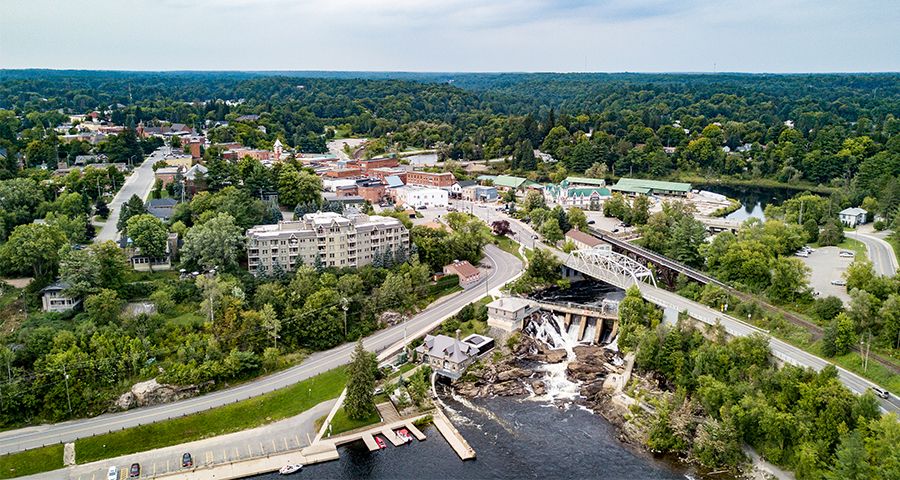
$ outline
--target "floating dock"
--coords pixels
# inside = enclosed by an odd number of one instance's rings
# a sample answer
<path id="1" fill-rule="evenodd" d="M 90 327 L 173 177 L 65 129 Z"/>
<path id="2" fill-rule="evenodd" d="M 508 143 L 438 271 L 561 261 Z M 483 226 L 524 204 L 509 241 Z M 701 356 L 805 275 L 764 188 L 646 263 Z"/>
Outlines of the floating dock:
<path id="1" fill-rule="evenodd" d="M 364 433 L 362 436 L 362 439 L 369 450 L 371 452 L 379 450 L 381 448 L 377 444 L 372 434 L 368 433 Z"/>
<path id="2" fill-rule="evenodd" d="M 439 408 L 437 408 L 433 417 L 433 422 L 438 431 L 442 434 L 453 449 L 462 460 L 468 460 L 476 458 L 475 452 L 460 433 L 452 424 Z"/>

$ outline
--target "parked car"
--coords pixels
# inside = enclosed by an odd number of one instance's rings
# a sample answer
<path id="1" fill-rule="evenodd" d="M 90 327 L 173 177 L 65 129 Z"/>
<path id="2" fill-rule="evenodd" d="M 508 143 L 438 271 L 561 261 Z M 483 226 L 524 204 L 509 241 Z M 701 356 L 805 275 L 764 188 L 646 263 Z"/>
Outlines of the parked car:
<path id="1" fill-rule="evenodd" d="M 853 258 L 855 255 L 855 253 L 851 251 L 843 250 L 839 252 L 839 256 L 842 257 L 849 258 Z"/>
<path id="2" fill-rule="evenodd" d="M 587 223 L 588 225 L 592 225 L 596 223 L 595 220 L 588 220 Z"/>
<path id="3" fill-rule="evenodd" d="M 141 468 L 139 463 L 133 463 L 130 468 L 129 473 L 129 478 L 136 478 L 140 477 L 141 473 Z"/>
<path id="4" fill-rule="evenodd" d="M 118 467 L 114 466 L 110 466 L 108 470 L 107 480 L 118 480 Z"/>
<path id="5" fill-rule="evenodd" d="M 809 257 L 809 252 L 808 252 L 804 250 L 800 250 L 795 253 L 795 256 L 806 258 Z"/>
<path id="6" fill-rule="evenodd" d="M 846 286 L 846 280 L 842 279 L 834 279 L 836 280 L 832 280 L 831 283 L 832 285 L 841 286 Z"/>
<path id="7" fill-rule="evenodd" d="M 188 468 L 193 466 L 193 462 L 192 457 L 190 453 L 184 453 L 182 456 L 182 467 L 184 468 Z"/>
<path id="8" fill-rule="evenodd" d="M 890 396 L 889 392 L 876 386 L 871 387 L 871 388 L 875 394 L 879 397 L 886 399 Z"/>
<path id="9" fill-rule="evenodd" d="M 384 389 L 381 387 L 376 387 L 373 392 L 373 395 L 379 395 L 384 393 Z"/>

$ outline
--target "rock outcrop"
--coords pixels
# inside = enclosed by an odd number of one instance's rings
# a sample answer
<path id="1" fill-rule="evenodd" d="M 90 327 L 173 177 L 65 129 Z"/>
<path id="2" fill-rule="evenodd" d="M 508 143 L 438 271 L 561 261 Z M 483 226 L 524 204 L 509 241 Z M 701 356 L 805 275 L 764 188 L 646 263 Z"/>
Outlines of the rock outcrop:
<path id="1" fill-rule="evenodd" d="M 407 316 L 397 312 L 391 311 L 385 311 L 379 315 L 378 320 L 380 323 L 387 327 L 393 326 L 398 324 L 403 323 L 409 319 Z"/>
<path id="2" fill-rule="evenodd" d="M 180 386 L 164 384 L 160 384 L 155 378 L 147 381 L 138 383 L 132 386 L 130 390 L 119 397 L 111 410 L 127 410 L 133 408 L 160 404 L 172 402 L 195 396 L 200 393 L 201 386 L 196 385 Z"/>

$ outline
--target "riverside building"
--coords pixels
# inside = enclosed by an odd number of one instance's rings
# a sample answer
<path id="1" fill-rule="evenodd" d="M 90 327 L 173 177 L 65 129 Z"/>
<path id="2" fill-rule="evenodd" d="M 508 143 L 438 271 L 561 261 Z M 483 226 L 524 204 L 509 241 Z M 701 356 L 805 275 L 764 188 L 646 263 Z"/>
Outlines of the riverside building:
<path id="1" fill-rule="evenodd" d="M 395 218 L 357 214 L 343 216 L 333 212 L 318 212 L 304 215 L 300 221 L 283 221 L 273 225 L 261 225 L 250 228 L 247 232 L 248 241 L 247 250 L 249 271 L 255 275 L 273 273 L 278 265 L 283 271 L 291 271 L 301 264 L 331 267 L 360 267 L 374 262 L 380 255 L 404 253 L 409 251 L 409 230 Z"/>

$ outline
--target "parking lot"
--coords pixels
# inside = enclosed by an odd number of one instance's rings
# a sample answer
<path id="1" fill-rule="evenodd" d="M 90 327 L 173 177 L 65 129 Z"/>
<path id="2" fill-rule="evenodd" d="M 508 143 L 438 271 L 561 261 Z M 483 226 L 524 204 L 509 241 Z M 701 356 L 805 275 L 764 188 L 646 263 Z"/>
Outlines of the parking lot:
<path id="1" fill-rule="evenodd" d="M 799 257 L 810 269 L 810 286 L 814 291 L 819 292 L 819 297 L 832 296 L 840 298 L 846 305 L 850 299 L 845 286 L 839 286 L 831 284 L 832 280 L 842 279 L 845 271 L 855 258 L 851 257 L 839 257 L 840 247 L 821 247 L 810 253 L 808 258 Z"/>

